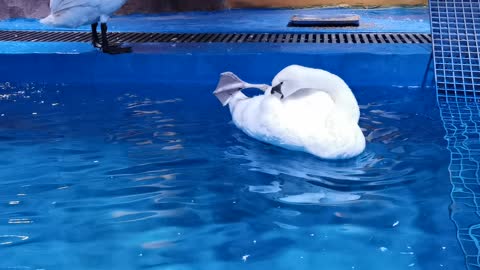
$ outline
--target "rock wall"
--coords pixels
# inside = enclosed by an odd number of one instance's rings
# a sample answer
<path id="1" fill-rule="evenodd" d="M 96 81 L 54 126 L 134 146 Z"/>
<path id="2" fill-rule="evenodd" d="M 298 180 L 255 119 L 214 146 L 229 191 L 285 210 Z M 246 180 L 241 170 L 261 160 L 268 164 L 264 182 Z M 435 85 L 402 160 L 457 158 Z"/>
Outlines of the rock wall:
<path id="1" fill-rule="evenodd" d="M 200 10 L 213 10 L 224 9 L 225 5 L 224 0 L 129 0 L 119 13 L 157 13 L 165 11 L 177 11 Z"/>
<path id="2" fill-rule="evenodd" d="M 428 2 L 428 0 L 226 0 L 226 5 L 231 8 L 260 7 L 297 7 L 295 8 L 303 7 L 326 6 L 336 6 L 340 5 L 355 6 L 392 6 L 415 5 L 426 5 Z"/>
<path id="3" fill-rule="evenodd" d="M 49 11 L 49 0 L 0 0 L 0 19 L 11 18 L 25 17 L 30 18 L 30 17 L 37 18 L 45 16 Z"/>
<path id="4" fill-rule="evenodd" d="M 266 7 L 305 7 L 335 5 L 375 6 L 402 5 L 425 5 L 428 0 L 129 0 L 125 6 L 118 12 L 122 14 L 139 13 L 156 13 L 164 11 L 208 10 L 215 10 L 229 8 L 246 8 L 253 7 L 257 8 Z M 0 19 L 25 17 L 23 18 L 40 18 L 47 15 L 49 11 L 49 0 L 0 0 Z"/>

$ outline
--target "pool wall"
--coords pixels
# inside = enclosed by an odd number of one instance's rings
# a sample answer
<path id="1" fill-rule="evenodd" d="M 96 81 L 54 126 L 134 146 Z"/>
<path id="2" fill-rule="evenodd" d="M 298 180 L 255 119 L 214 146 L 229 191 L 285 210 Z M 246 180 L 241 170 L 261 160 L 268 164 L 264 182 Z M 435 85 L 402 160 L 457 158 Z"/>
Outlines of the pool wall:
<path id="1" fill-rule="evenodd" d="M 352 87 L 379 86 L 426 87 L 433 86 L 431 54 L 429 44 L 354 44 L 314 45 L 304 44 L 300 45 L 246 44 L 153 44 L 134 45 L 134 54 L 110 56 L 90 49 L 90 45 L 78 43 L 64 44 L 25 43 L 15 48 L 16 53 L 0 54 L 0 82 L 19 83 L 64 84 L 87 85 L 91 86 L 107 84 L 131 84 L 135 85 L 191 82 L 204 83 L 216 83 L 221 72 L 231 71 L 248 81 L 257 82 L 270 82 L 276 73 L 286 66 L 296 64 L 327 70 L 340 76 Z M 55 50 L 55 46 L 64 53 L 49 53 L 48 50 Z"/>

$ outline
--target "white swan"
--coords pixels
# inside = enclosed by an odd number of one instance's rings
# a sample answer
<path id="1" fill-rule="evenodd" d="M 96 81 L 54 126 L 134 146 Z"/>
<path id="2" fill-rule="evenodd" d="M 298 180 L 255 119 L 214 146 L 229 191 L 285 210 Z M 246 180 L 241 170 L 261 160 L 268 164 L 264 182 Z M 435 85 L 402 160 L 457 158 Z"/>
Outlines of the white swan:
<path id="1" fill-rule="evenodd" d="M 323 70 L 309 68 L 296 65 L 287 67 L 277 74 L 272 83 L 273 87 L 266 85 L 256 85 L 245 83 L 231 72 L 223 73 L 217 88 L 214 93 L 224 106 L 228 104 L 231 112 L 234 124 L 248 135 L 262 141 L 289 149 L 307 152 L 324 159 L 347 159 L 358 155 L 365 150 L 365 138 L 358 124 L 360 113 L 358 104 L 351 90 L 343 80 L 335 75 Z M 265 91 L 264 95 L 249 98 L 240 91 L 246 88 L 257 88 Z"/>
<path id="2" fill-rule="evenodd" d="M 125 53 L 131 52 L 131 48 L 110 45 L 107 36 L 107 22 L 110 16 L 124 5 L 127 0 L 50 0 L 50 4 L 51 14 L 45 18 L 41 20 L 41 23 L 48 25 L 59 27 L 64 27 L 75 28 L 84 25 L 91 24 L 92 34 L 92 42 L 95 48 L 101 48 L 103 52 L 112 54 Z M 97 32 L 98 22 L 101 23 L 102 42 L 100 43 Z"/>

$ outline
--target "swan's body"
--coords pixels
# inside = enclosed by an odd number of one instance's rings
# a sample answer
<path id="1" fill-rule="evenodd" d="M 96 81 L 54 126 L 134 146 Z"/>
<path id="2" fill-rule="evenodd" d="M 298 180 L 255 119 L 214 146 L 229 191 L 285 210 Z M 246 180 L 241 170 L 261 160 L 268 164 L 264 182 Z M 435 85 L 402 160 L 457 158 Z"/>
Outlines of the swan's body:
<path id="1" fill-rule="evenodd" d="M 344 81 L 337 76 L 322 70 L 308 68 L 294 65 L 284 69 L 275 77 L 272 84 L 277 87 L 269 88 L 263 86 L 257 87 L 264 90 L 266 94 L 249 98 L 240 91 L 232 92 L 227 102 L 229 106 L 234 124 L 248 135 L 259 140 L 289 149 L 307 152 L 325 159 L 340 159 L 351 158 L 363 152 L 365 145 L 365 138 L 358 124 L 360 112 L 356 99 L 351 91 Z M 279 91 L 281 85 L 281 94 L 284 98 L 274 92 Z"/>
<path id="2" fill-rule="evenodd" d="M 50 6 L 51 12 L 49 16 L 41 20 L 41 23 L 57 27 L 65 27 L 74 28 L 88 24 L 92 25 L 92 33 L 93 43 L 95 47 L 102 48 L 104 52 L 111 53 L 117 53 L 130 52 L 129 48 L 123 48 L 109 45 L 106 34 L 107 30 L 107 26 L 106 24 L 111 15 L 123 6 L 127 0 L 50 0 Z M 102 43 L 99 41 L 96 30 L 98 23 L 101 23 L 102 31 Z"/>

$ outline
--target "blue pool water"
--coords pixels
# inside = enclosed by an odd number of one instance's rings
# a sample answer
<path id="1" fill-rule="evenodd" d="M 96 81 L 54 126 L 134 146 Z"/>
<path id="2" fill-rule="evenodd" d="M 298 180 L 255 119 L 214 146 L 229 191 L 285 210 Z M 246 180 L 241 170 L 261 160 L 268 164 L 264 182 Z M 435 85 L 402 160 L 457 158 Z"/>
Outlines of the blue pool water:
<path id="1" fill-rule="evenodd" d="M 292 152 L 258 142 L 246 136 L 233 126 L 227 109 L 222 107 L 211 93 L 215 84 L 158 85 L 154 87 L 114 86 L 99 88 L 56 86 L 16 86 L 5 84 L 0 87 L 0 151 L 3 157 L 0 161 L 0 269 L 312 269 L 345 270 L 408 269 L 465 269 L 465 262 L 456 237 L 456 228 L 450 219 L 451 187 L 448 171 L 449 157 L 433 89 L 385 88 L 354 89 L 362 111 L 361 123 L 368 142 L 366 152 L 351 161 L 327 162 L 303 153 Z"/>

